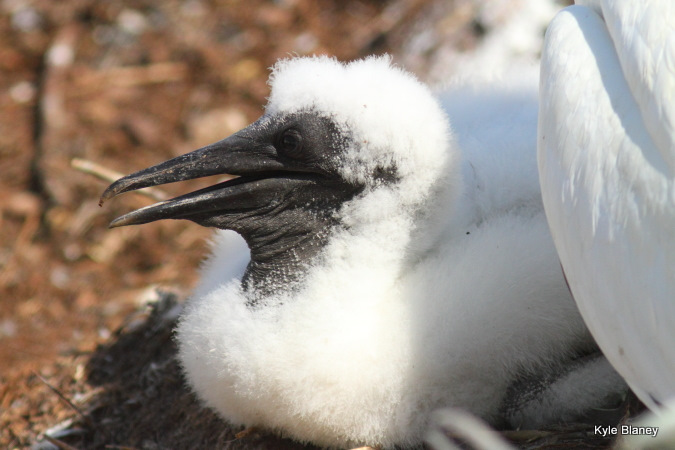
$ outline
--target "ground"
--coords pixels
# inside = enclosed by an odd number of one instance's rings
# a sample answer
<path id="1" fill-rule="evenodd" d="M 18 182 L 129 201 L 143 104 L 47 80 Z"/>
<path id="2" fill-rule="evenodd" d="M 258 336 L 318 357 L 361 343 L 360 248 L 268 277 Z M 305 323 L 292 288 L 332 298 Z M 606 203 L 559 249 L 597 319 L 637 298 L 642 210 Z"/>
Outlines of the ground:
<path id="1" fill-rule="evenodd" d="M 267 69 L 280 57 L 324 53 L 347 59 L 387 51 L 421 74 L 442 44 L 458 51 L 471 50 L 487 30 L 475 2 L 418 0 L 310 1 L 127 0 L 112 2 L 89 0 L 3 0 L 0 4 L 0 320 L 0 447 L 81 448 L 276 448 L 300 446 L 259 432 L 237 439 L 236 431 L 199 406 L 184 384 L 174 358 L 175 348 L 171 335 L 176 310 L 170 306 L 185 299 L 197 278 L 196 268 L 206 254 L 209 231 L 190 223 L 167 221 L 147 226 L 108 230 L 106 225 L 115 217 L 152 201 L 132 193 L 98 207 L 98 199 L 107 183 L 72 167 L 77 157 L 126 174 L 222 138 L 257 118 L 265 102 Z M 165 188 L 172 193 L 186 192 L 209 183 L 203 180 Z M 423 45 L 400 51 L 413 36 L 428 36 Z"/>

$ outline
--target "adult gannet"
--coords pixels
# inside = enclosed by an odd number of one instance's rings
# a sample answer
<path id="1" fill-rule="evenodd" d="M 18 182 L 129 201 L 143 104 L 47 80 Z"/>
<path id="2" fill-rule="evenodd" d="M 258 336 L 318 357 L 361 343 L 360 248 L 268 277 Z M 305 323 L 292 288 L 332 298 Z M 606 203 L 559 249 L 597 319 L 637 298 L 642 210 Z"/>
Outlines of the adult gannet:
<path id="1" fill-rule="evenodd" d="M 267 428 L 293 438 L 326 446 L 377 445 L 385 447 L 420 445 L 430 412 L 445 404 L 467 409 L 496 425 L 534 425 L 572 419 L 624 385 L 604 358 L 577 359 L 596 350 L 564 282 L 542 208 L 536 169 L 536 76 L 529 83 L 457 85 L 444 94 L 445 112 L 428 88 L 381 56 L 344 64 L 325 56 L 282 60 L 272 69 L 270 98 L 263 116 L 250 126 L 221 141 L 118 180 L 102 195 L 102 201 L 128 190 L 215 174 L 235 174 L 238 178 L 132 212 L 113 221 L 111 226 L 140 224 L 168 218 L 183 219 L 240 233 L 251 252 L 227 253 L 243 244 L 229 231 L 219 236 L 201 282 L 185 309 L 177 331 L 181 359 L 189 384 L 203 401 L 230 422 Z"/>
<path id="2" fill-rule="evenodd" d="M 646 405 L 656 411 L 675 401 L 675 3 L 669 0 L 647 1 L 585 1 L 586 6 L 572 6 L 558 14 L 548 29 L 542 57 L 538 149 L 538 160 L 543 199 L 552 234 L 573 295 L 587 324 L 605 355 Z"/>

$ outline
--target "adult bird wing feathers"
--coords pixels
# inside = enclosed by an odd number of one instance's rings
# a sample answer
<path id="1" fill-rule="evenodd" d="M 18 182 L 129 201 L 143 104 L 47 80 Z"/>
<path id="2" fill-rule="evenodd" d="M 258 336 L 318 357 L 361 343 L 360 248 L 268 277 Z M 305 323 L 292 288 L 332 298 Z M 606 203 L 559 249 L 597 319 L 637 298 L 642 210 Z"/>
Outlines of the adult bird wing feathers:
<path id="1" fill-rule="evenodd" d="M 585 6 L 571 6 L 557 15 L 548 29 L 542 56 L 538 136 L 538 162 L 543 200 L 550 228 L 572 292 L 586 322 L 603 352 L 646 405 L 657 410 L 675 397 L 675 231 L 675 3 L 669 0 L 644 2 L 620 1 L 587 1 Z"/>

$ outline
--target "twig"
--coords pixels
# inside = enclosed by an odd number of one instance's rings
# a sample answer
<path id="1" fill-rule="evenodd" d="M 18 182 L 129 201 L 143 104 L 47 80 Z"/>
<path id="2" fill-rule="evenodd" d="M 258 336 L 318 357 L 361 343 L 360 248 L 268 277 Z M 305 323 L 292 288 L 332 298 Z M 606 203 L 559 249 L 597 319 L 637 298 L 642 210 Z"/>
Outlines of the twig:
<path id="1" fill-rule="evenodd" d="M 249 427 L 235 434 L 235 438 L 237 439 L 241 439 L 251 435 L 258 432 L 259 431 L 258 427 L 252 426 L 254 427 Z"/>
<path id="2" fill-rule="evenodd" d="M 508 440 L 517 442 L 530 441 L 534 440 L 548 437 L 555 434 L 549 431 L 535 430 L 503 430 L 499 432 L 499 433 Z"/>
<path id="3" fill-rule="evenodd" d="M 46 440 L 57 447 L 62 450 L 78 450 L 77 448 L 69 445 L 60 440 L 59 440 L 48 435 L 43 435 L 44 439 Z"/>
<path id="4" fill-rule="evenodd" d="M 105 445 L 104 449 L 119 450 L 139 450 L 135 447 L 123 446 L 113 445 Z"/>
<path id="5" fill-rule="evenodd" d="M 118 67 L 97 71 L 85 71 L 75 80 L 80 89 L 75 95 L 80 96 L 90 94 L 99 90 L 114 87 L 126 88 L 152 84 L 157 84 L 181 81 L 187 78 L 189 74 L 189 68 L 185 63 L 177 62 L 164 62 L 141 66 L 134 66 Z"/>
<path id="6" fill-rule="evenodd" d="M 71 161 L 71 166 L 78 171 L 94 176 L 104 181 L 111 183 L 124 176 L 124 175 L 118 172 L 114 171 L 94 162 L 79 158 L 73 158 Z M 170 196 L 165 192 L 160 189 L 149 187 L 135 191 L 133 192 L 144 195 L 156 201 L 162 201 L 167 200 Z"/>
<path id="7" fill-rule="evenodd" d="M 446 408 L 433 412 L 431 420 L 431 427 L 426 436 L 426 442 L 433 448 L 440 450 L 452 450 L 462 448 L 454 444 L 454 439 L 461 439 L 474 448 L 482 450 L 513 450 L 514 448 L 503 439 L 500 435 L 481 420 L 466 411 L 455 408 Z"/>
<path id="8" fill-rule="evenodd" d="M 87 425 L 93 428 L 94 425 L 90 417 L 89 417 L 79 408 L 61 393 L 58 389 L 53 386 L 37 372 L 33 372 L 35 376 L 36 376 L 50 389 L 55 393 L 69 406 L 80 415 L 82 419 L 86 422 Z"/>

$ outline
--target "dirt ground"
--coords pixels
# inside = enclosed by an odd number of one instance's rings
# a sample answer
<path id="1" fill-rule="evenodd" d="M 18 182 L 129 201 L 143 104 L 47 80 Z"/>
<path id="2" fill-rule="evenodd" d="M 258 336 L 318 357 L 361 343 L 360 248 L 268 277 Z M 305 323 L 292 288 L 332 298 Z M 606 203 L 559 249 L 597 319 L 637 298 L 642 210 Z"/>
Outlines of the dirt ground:
<path id="1" fill-rule="evenodd" d="M 127 329 L 140 322 L 157 285 L 184 298 L 195 282 L 197 265 L 204 256 L 210 231 L 189 223 L 167 221 L 149 226 L 107 230 L 107 223 L 123 213 L 152 202 L 132 194 L 98 208 L 98 199 L 107 183 L 72 168 L 73 158 L 81 158 L 125 174 L 227 136 L 259 116 L 267 94 L 267 70 L 278 58 L 296 54 L 332 54 L 343 60 L 392 49 L 406 34 L 405 24 L 438 11 L 431 1 L 326 1 L 296 0 L 274 1 L 128 0 L 112 2 L 89 0 L 3 0 L 0 7 L 0 448 L 29 447 L 48 428 L 79 415 L 77 405 L 87 405 L 85 414 L 95 414 L 110 398 L 93 406 L 90 400 L 115 381 L 111 374 L 139 377 L 146 353 L 126 362 L 120 352 L 133 336 L 132 348 L 149 344 Z M 153 442 L 168 446 L 172 439 L 155 438 L 162 428 L 137 426 L 144 438 L 110 435 L 100 423 L 95 430 L 75 436 L 78 447 L 96 448 L 105 444 L 147 447 Z M 171 353 L 170 327 L 163 327 L 161 339 L 151 341 L 152 351 Z M 179 391 L 183 385 L 173 365 L 163 381 Z M 466 23 L 452 31 L 470 44 L 473 25 Z M 182 193 L 208 183 L 203 181 L 180 187 Z M 156 366 L 156 376 L 166 372 Z M 206 411 L 204 420 L 215 420 Z M 158 413 L 166 410 L 157 403 Z"/>
<path id="2" fill-rule="evenodd" d="M 175 359 L 171 331 L 177 309 L 195 282 L 210 231 L 187 222 L 165 221 L 146 226 L 107 230 L 107 224 L 117 216 L 153 201 L 132 193 L 98 207 L 98 199 L 107 183 L 73 168 L 73 159 L 80 158 L 126 174 L 222 138 L 260 116 L 267 92 L 267 70 L 279 57 L 327 53 L 344 60 L 386 51 L 395 53 L 421 23 L 436 30 L 447 45 L 469 50 L 486 31 L 467 2 L 420 0 L 275 0 L 125 0 L 113 2 L 90 0 L 1 0 L 0 5 L 0 448 L 296 448 L 300 445 L 259 433 L 237 439 L 234 433 L 186 392 Z M 165 188 L 175 195 L 210 183 L 203 180 Z M 433 45 L 414 57 L 420 72 L 434 51 Z"/>

